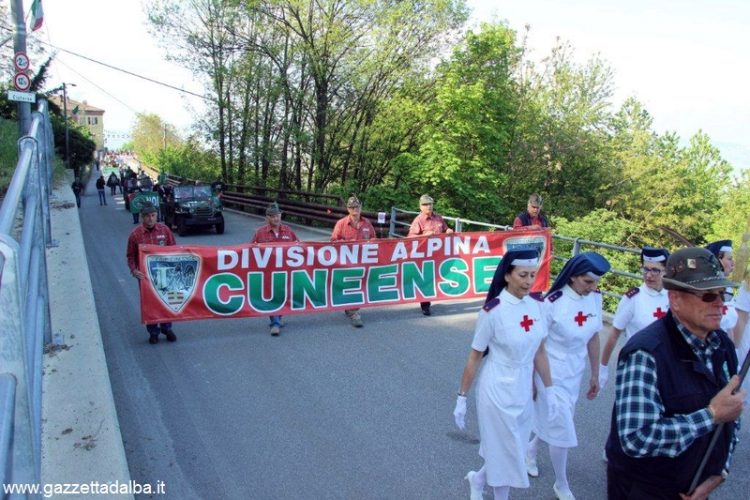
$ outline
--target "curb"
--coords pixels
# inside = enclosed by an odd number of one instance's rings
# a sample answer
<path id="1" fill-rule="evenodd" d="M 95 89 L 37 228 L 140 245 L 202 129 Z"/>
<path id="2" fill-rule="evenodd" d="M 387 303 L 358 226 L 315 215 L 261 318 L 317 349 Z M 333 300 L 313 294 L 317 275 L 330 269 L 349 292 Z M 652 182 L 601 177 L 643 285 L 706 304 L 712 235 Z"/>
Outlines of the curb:
<path id="1" fill-rule="evenodd" d="M 131 482 L 109 377 L 78 214 L 70 184 L 73 174 L 68 170 L 62 182 L 55 186 L 50 201 L 52 239 L 58 246 L 47 249 L 49 302 L 53 343 L 46 347 L 43 359 L 42 396 L 42 484 L 55 486 L 69 483 L 88 486 L 116 484 L 123 488 Z M 132 494 L 115 494 L 112 490 L 109 496 L 120 498 L 133 498 Z"/>

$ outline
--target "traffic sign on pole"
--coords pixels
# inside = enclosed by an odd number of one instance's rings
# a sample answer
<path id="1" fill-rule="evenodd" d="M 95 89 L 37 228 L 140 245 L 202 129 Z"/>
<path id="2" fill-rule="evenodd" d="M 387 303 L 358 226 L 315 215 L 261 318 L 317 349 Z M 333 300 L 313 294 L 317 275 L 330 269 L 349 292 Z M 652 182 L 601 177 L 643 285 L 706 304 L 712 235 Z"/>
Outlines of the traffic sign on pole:
<path id="1" fill-rule="evenodd" d="M 24 92 L 20 92 L 9 90 L 7 91 L 8 99 L 12 101 L 21 102 L 34 103 L 36 100 L 36 95 L 32 93 Z"/>
<path id="2" fill-rule="evenodd" d="M 14 56 L 14 61 L 15 67 L 17 72 L 23 72 L 29 69 L 30 65 L 30 60 L 25 52 L 17 52 Z"/>
<path id="3" fill-rule="evenodd" d="M 29 90 L 31 83 L 30 77 L 23 72 L 17 72 L 14 76 L 13 80 L 16 90 L 23 92 Z"/>

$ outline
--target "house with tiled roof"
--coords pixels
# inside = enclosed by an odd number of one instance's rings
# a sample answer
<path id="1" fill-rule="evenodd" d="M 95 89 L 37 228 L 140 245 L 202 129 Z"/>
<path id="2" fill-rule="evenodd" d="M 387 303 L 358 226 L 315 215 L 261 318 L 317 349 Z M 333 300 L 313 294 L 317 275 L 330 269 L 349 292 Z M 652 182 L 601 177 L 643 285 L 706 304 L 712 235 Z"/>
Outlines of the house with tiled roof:
<path id="1" fill-rule="evenodd" d="M 96 145 L 97 150 L 104 149 L 104 127 L 103 120 L 104 110 L 91 105 L 85 100 L 81 102 L 70 98 L 67 98 L 67 110 L 68 118 L 88 128 Z M 62 111 L 64 109 L 62 96 L 52 95 L 49 100 L 59 106 Z"/>

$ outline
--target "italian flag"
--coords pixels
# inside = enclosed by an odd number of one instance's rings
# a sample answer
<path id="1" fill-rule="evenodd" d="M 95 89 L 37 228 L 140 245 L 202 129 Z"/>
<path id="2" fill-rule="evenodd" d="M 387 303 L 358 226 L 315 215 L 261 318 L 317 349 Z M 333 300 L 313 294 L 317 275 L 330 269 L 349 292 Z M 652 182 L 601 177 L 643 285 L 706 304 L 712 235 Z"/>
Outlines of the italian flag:
<path id="1" fill-rule="evenodd" d="M 43 23 L 43 15 L 42 0 L 33 0 L 31 8 L 32 17 L 31 24 L 31 31 L 35 31 L 41 28 Z"/>

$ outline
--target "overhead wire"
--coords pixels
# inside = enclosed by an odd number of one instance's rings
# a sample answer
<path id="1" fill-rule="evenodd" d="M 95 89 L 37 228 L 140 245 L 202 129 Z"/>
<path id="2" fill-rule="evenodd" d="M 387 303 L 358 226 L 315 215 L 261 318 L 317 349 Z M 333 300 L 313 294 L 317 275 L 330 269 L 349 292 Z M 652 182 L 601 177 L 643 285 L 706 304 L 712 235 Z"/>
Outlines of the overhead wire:
<path id="1" fill-rule="evenodd" d="M 98 89 L 105 94 L 121 104 L 134 113 L 140 113 L 129 105 L 123 101 L 107 91 L 97 84 L 66 63 L 61 59 L 57 57 L 56 61 L 67 68 L 71 71 L 77 75 L 82 79 L 86 81 Z"/>
<path id="2" fill-rule="evenodd" d="M 159 85 L 187 94 L 209 101 L 214 100 L 210 97 L 180 88 L 170 84 L 148 77 L 133 72 L 92 58 L 64 48 L 55 45 L 51 43 L 39 40 L 42 44 L 47 45 L 55 49 L 100 65 L 150 82 Z"/>

